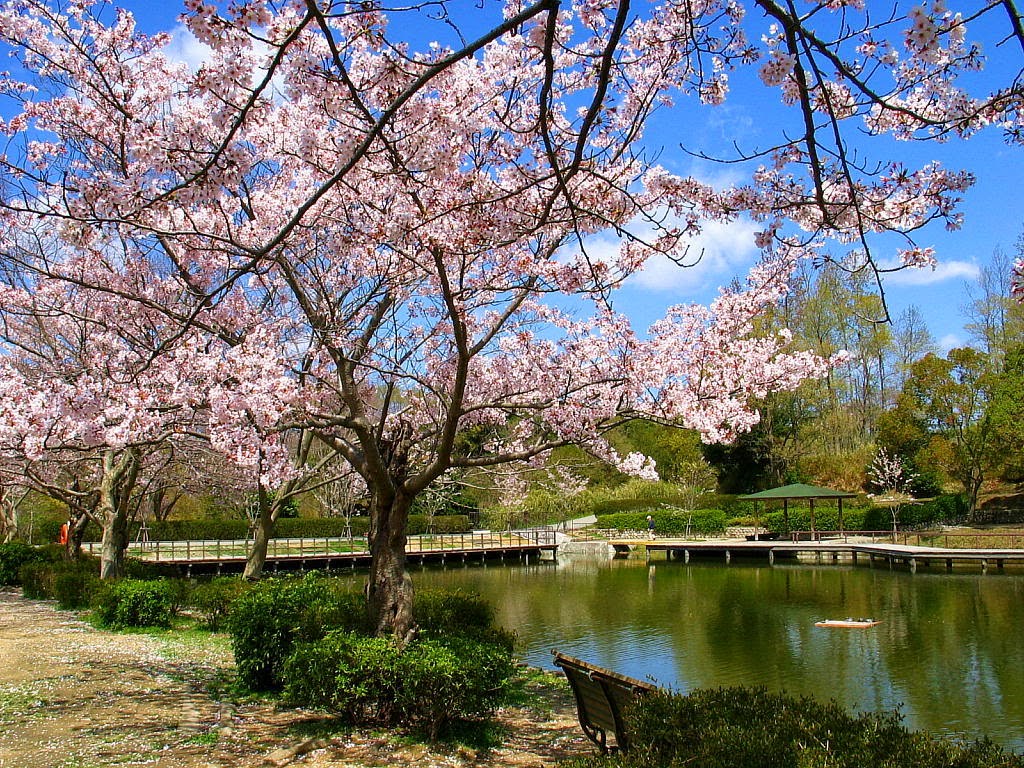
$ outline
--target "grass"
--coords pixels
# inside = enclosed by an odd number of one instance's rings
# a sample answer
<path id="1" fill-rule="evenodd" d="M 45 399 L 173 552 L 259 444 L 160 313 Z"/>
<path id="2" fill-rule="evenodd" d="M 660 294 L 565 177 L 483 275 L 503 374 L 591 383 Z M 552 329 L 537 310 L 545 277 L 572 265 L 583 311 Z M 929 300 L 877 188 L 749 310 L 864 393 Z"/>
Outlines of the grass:
<path id="1" fill-rule="evenodd" d="M 23 723 L 27 718 L 45 715 L 47 702 L 39 697 L 38 692 L 28 687 L 16 685 L 5 685 L 0 688 L 0 724 L 5 724 Z"/>
<path id="2" fill-rule="evenodd" d="M 1002 531 L 995 529 L 982 532 L 962 530 L 936 533 L 932 534 L 927 532 L 910 535 L 911 542 L 924 546 L 947 548 L 1019 549 L 1024 548 L 1024 531 L 1017 529 Z"/>
<path id="3" fill-rule="evenodd" d="M 183 743 L 187 745 L 208 746 L 216 745 L 220 739 L 220 732 L 216 729 L 212 729 L 203 733 L 196 734 L 186 739 Z"/>

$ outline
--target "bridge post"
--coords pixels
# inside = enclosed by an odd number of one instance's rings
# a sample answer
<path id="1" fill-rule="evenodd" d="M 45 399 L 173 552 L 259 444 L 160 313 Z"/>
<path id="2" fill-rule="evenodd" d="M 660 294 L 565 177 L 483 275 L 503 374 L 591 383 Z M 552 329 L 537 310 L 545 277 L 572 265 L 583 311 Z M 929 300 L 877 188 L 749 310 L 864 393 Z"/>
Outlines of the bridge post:
<path id="1" fill-rule="evenodd" d="M 725 561 L 728 565 L 731 561 L 731 554 L 730 550 L 726 549 L 725 552 Z"/>
<path id="2" fill-rule="evenodd" d="M 953 562 L 952 558 L 946 558 L 945 560 L 946 570 L 948 571 L 952 571 L 953 569 Z"/>
<path id="3" fill-rule="evenodd" d="M 768 552 L 768 556 L 769 564 L 774 566 L 775 558 L 774 550 L 769 548 Z"/>

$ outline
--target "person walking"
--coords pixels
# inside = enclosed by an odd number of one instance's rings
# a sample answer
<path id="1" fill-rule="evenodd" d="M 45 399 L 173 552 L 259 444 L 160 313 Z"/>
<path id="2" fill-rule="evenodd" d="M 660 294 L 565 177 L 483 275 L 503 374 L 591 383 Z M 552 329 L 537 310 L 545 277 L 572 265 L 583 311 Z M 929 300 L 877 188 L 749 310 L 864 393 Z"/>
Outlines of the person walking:
<path id="1" fill-rule="evenodd" d="M 646 518 L 649 538 L 655 538 L 655 524 L 653 516 L 649 513 Z"/>

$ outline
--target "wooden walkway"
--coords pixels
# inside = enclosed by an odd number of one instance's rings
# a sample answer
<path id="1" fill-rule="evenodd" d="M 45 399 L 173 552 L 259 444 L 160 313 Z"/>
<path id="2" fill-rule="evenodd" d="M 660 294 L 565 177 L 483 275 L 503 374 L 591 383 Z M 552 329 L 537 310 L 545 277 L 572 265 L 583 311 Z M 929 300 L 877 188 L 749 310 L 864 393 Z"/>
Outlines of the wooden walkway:
<path id="1" fill-rule="evenodd" d="M 480 532 L 409 537 L 406 550 L 406 560 L 413 563 L 484 562 L 493 559 L 516 559 L 527 562 L 545 555 L 553 556 L 557 549 L 554 531 L 540 529 L 517 532 Z M 127 555 L 142 561 L 180 566 L 190 575 L 196 573 L 228 573 L 243 570 L 253 540 L 137 541 L 129 545 Z M 369 566 L 371 557 L 365 537 L 270 539 L 266 564 L 269 571 Z M 99 554 L 99 542 L 85 542 L 82 551 Z"/>
<path id="2" fill-rule="evenodd" d="M 666 539 L 621 539 L 608 541 L 617 553 L 627 553 L 640 546 L 646 547 L 647 557 L 651 558 L 652 554 L 662 552 L 667 559 L 681 559 L 688 563 L 692 557 L 723 558 L 728 563 L 735 557 L 761 557 L 773 564 L 777 558 L 798 559 L 812 559 L 818 562 L 848 560 L 857 563 L 862 559 L 870 565 L 881 560 L 890 566 L 901 565 L 915 571 L 920 566 L 943 565 L 950 571 L 956 563 L 977 563 L 985 571 L 994 566 L 1001 570 L 1007 563 L 1024 564 L 1024 549 L 947 548 L 929 547 L 852 540 L 792 541 L 768 540 L 764 541 L 720 540 L 695 541 Z"/>

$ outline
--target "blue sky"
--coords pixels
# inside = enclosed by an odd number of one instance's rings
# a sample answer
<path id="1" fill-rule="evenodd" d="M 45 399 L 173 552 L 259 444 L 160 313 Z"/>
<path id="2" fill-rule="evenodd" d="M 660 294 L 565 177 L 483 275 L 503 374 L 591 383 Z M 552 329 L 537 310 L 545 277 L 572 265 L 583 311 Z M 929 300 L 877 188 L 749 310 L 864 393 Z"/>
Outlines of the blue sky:
<path id="1" fill-rule="evenodd" d="M 1024 229 L 1024 191 L 1021 187 L 1021 149 L 1005 145 L 997 129 L 964 142 L 899 144 L 886 139 L 874 140 L 864 148 L 876 160 L 902 159 L 911 167 L 931 159 L 940 161 L 947 167 L 971 170 L 978 180 L 964 198 L 964 228 L 951 234 L 939 226 L 928 229 L 918 239 L 918 245 L 935 247 L 940 265 L 934 270 L 911 270 L 889 276 L 884 287 L 894 317 L 910 304 L 920 308 L 938 345 L 944 350 L 968 341 L 961 308 L 968 300 L 966 288 L 998 247 L 1009 253 Z M 713 109 L 678 108 L 660 113 L 648 133 L 645 144 L 660 153 L 659 161 L 674 172 L 727 182 L 733 168 L 695 160 L 680 148 L 680 144 L 726 154 L 735 141 L 747 149 L 769 146 L 778 139 L 780 122 L 792 119 L 772 98 L 772 93 L 760 86 L 728 100 L 725 106 Z M 751 240 L 755 227 L 749 222 L 708 226 L 691 252 L 705 254 L 695 267 L 681 269 L 667 261 L 650 263 L 642 274 L 633 277 L 616 300 L 616 307 L 630 315 L 638 328 L 644 328 L 671 304 L 708 300 L 736 276 L 742 277 L 758 255 Z M 122 0 L 119 4 L 135 13 L 141 28 L 147 31 L 168 30 L 175 34 L 173 49 L 184 58 L 198 58 L 202 52 L 186 38 L 176 19 L 181 7 L 176 1 Z M 876 253 L 883 261 L 891 244 L 879 241 Z M 976 76 L 981 84 L 993 76 L 991 72 Z M 1008 66 L 1020 65 L 1012 56 Z"/>

